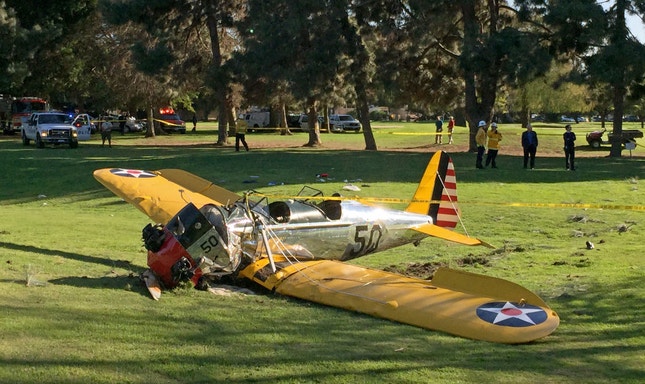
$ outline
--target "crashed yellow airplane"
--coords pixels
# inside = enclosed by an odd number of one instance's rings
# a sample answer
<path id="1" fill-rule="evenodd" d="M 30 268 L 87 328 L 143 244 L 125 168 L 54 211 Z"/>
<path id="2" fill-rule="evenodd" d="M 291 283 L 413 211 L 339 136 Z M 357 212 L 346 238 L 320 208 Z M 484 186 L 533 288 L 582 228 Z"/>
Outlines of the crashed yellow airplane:
<path id="1" fill-rule="evenodd" d="M 270 202 L 266 198 L 250 193 L 240 196 L 182 170 L 172 169 L 149 171 L 114 168 L 95 170 L 94 177 L 104 186 L 138 208 L 158 224 L 146 226 L 142 231 L 150 269 L 144 275 L 155 298 L 155 281 L 159 280 L 165 288 L 173 288 L 182 281 L 190 280 L 199 288 L 228 279 L 247 279 L 278 293 L 332 306 L 356 311 L 404 323 L 474 339 L 513 344 L 529 342 L 550 335 L 559 325 L 559 317 L 541 298 L 521 286 L 505 280 L 444 268 L 437 270 L 430 281 L 352 265 L 342 261 L 410 243 L 418 244 L 425 237 L 432 236 L 467 245 L 488 245 L 480 240 L 452 231 L 459 219 L 454 168 L 449 156 L 440 150 L 431 158 L 410 205 L 403 211 L 371 206 L 337 196 L 325 197 L 318 191 L 305 186 L 297 198 Z"/>

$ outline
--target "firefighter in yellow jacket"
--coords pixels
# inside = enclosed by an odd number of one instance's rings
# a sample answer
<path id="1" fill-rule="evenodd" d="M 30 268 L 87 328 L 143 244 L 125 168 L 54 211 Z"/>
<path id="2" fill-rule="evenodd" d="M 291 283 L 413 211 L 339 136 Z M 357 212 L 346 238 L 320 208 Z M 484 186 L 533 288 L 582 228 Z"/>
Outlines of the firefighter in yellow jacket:
<path id="1" fill-rule="evenodd" d="M 493 122 L 490 129 L 487 134 L 488 138 L 488 151 L 485 164 L 487 166 L 492 164 L 492 168 L 497 168 L 496 162 L 496 158 L 498 153 L 499 147 L 499 143 L 502 139 L 502 135 L 497 129 L 497 123 Z"/>
<path id="2" fill-rule="evenodd" d="M 486 122 L 482 120 L 478 124 L 478 130 L 475 137 L 477 148 L 476 169 L 482 169 L 484 168 L 482 163 L 485 150 L 486 142 Z"/>
<path id="3" fill-rule="evenodd" d="M 243 119 L 239 119 L 236 123 L 235 144 L 235 151 L 239 153 L 240 147 L 240 141 L 244 147 L 246 151 L 249 151 L 249 148 L 245 139 L 245 135 L 248 127 L 248 123 Z"/>

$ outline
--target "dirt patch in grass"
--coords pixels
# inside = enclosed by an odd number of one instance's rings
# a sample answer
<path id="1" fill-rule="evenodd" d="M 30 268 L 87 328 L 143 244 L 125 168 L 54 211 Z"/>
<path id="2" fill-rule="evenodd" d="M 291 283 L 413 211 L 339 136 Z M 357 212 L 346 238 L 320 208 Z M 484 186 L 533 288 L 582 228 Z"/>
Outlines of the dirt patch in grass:
<path id="1" fill-rule="evenodd" d="M 433 262 L 429 263 L 410 263 L 406 265 L 392 265 L 383 269 L 385 270 L 383 271 L 401 274 L 405 276 L 429 280 L 433 277 L 434 273 L 438 268 L 443 267 L 447 267 L 447 263 L 437 262 Z"/>

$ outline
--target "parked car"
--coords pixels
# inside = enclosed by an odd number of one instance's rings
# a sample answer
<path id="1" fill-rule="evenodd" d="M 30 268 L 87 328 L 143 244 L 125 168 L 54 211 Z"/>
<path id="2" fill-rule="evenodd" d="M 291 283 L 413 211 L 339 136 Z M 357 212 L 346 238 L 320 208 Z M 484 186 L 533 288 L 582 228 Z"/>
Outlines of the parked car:
<path id="1" fill-rule="evenodd" d="M 361 126 L 360 122 L 351 115 L 341 114 L 335 114 L 329 116 L 329 128 L 331 132 L 338 132 L 351 131 L 358 132 L 361 130 Z"/>
<path id="2" fill-rule="evenodd" d="M 105 121 L 109 121 L 112 125 L 114 131 L 121 131 L 121 123 L 124 123 L 123 132 L 121 133 L 135 132 L 139 132 L 143 130 L 143 125 L 139 122 L 132 116 L 119 116 L 111 114 L 104 117 Z"/>
<path id="3" fill-rule="evenodd" d="M 601 122 L 602 120 L 602 116 L 596 115 L 597 116 L 593 116 L 592 119 L 593 122 Z M 611 115 L 606 115 L 604 121 L 607 122 L 612 122 L 613 120 L 613 116 Z"/>
<path id="4" fill-rule="evenodd" d="M 574 118 L 566 116 L 562 115 L 564 116 L 561 116 L 560 121 L 561 122 L 571 123 L 575 123 L 577 121 Z"/>
<path id="5" fill-rule="evenodd" d="M 126 116 L 125 119 L 124 129 L 123 133 L 134 132 L 140 132 L 144 129 L 143 128 L 142 124 L 135 119 L 135 117 L 131 116 Z M 120 123 L 118 126 L 120 127 Z"/>

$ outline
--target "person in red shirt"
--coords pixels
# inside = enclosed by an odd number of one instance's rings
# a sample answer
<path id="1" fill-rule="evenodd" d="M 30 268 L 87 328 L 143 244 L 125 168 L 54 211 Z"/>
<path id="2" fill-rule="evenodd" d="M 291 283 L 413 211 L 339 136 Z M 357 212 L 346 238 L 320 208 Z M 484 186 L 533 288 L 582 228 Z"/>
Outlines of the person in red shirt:
<path id="1" fill-rule="evenodd" d="M 455 124 L 454 118 L 455 117 L 451 116 L 450 117 L 447 127 L 449 142 L 448 144 L 453 144 L 453 139 L 452 137 L 453 131 Z"/>

